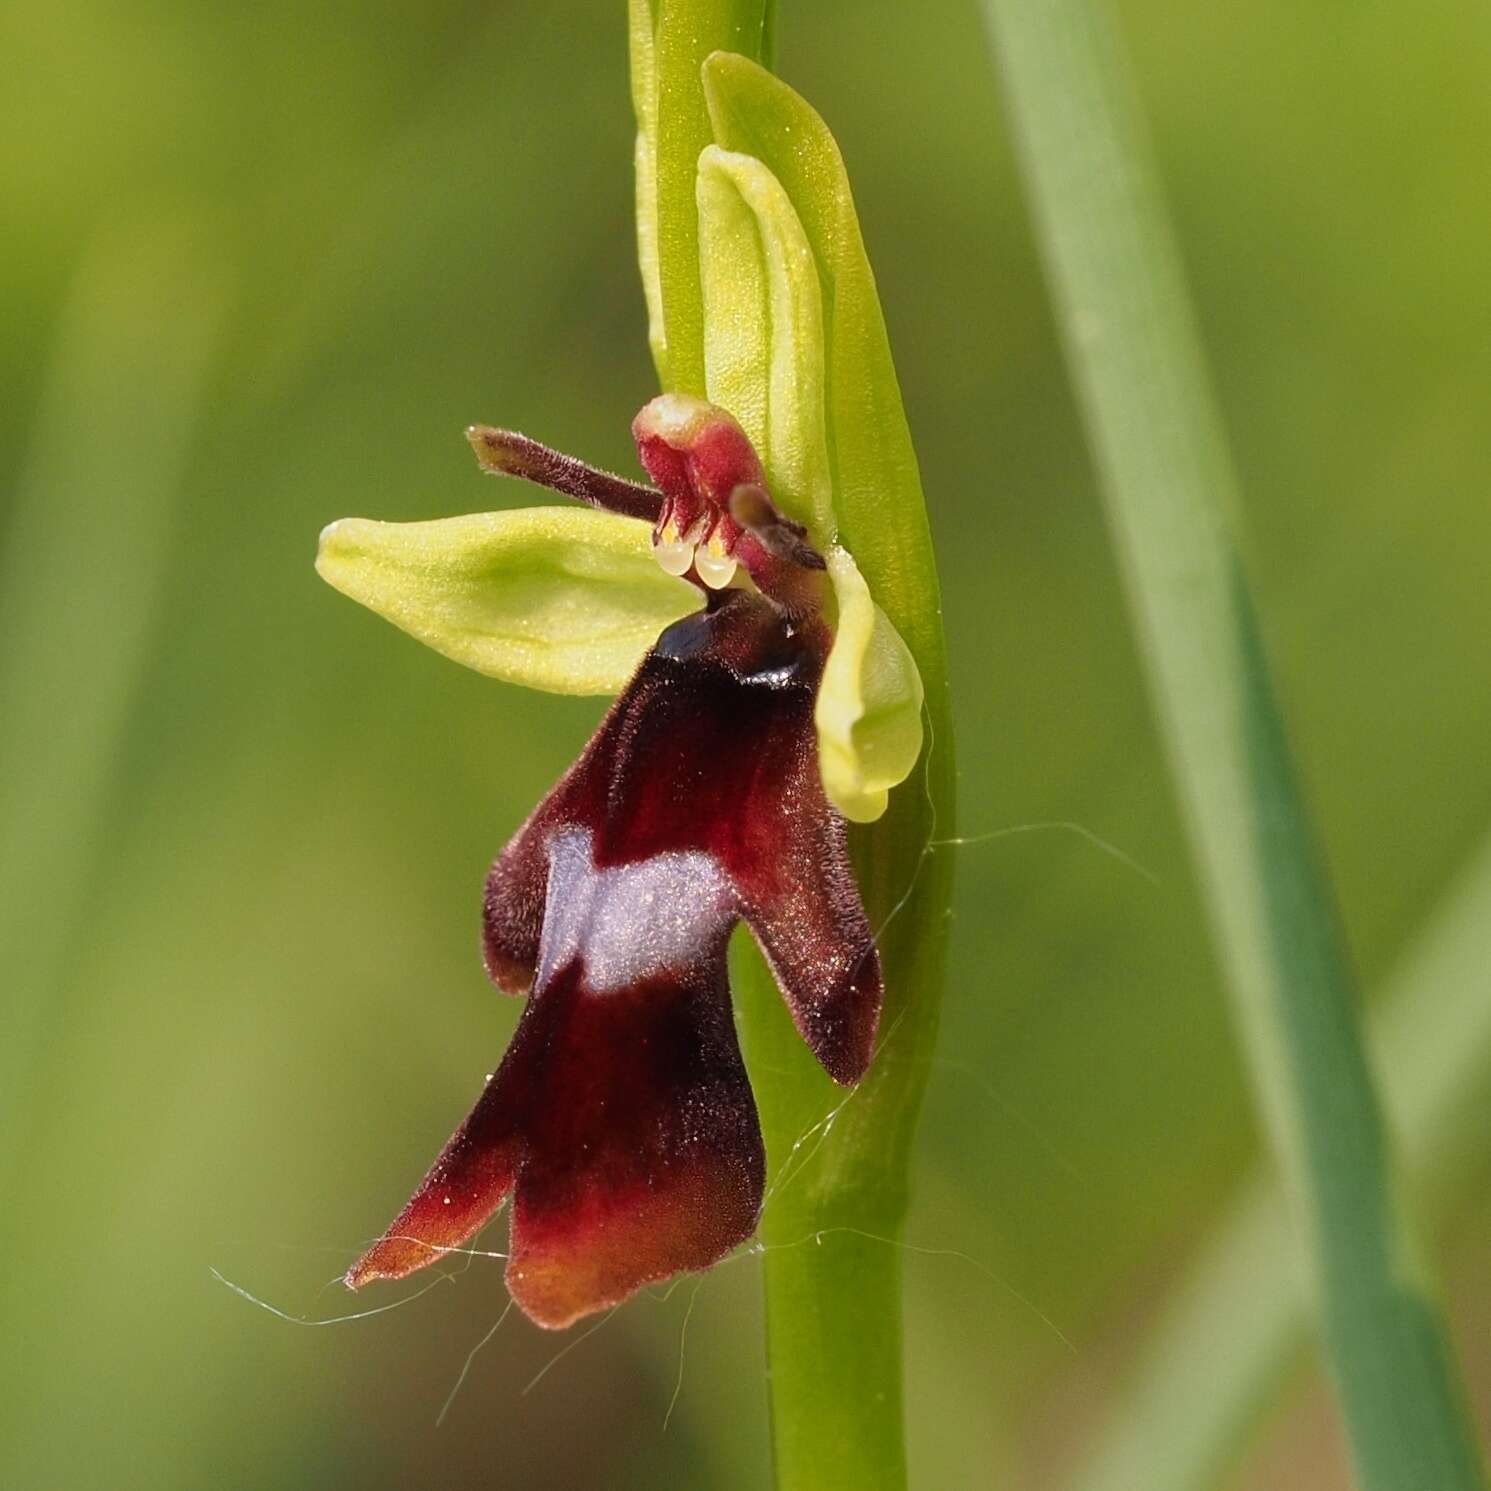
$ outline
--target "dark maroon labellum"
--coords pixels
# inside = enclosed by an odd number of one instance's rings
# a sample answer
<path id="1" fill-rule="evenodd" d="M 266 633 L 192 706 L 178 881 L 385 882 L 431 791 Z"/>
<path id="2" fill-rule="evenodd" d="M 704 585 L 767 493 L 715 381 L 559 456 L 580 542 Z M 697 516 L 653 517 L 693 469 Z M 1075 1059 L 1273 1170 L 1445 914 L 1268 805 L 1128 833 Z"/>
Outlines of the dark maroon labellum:
<path id="1" fill-rule="evenodd" d="M 765 1159 L 755 1107 L 735 1036 L 726 977 L 726 942 L 743 919 L 763 949 L 803 1037 L 835 1081 L 854 1083 L 869 1065 L 882 994 L 878 956 L 846 855 L 844 823 L 824 799 L 812 712 L 830 636 L 814 614 L 801 619 L 750 589 L 711 592 L 707 609 L 667 629 L 581 755 L 492 865 L 484 898 L 485 956 L 492 978 L 510 993 L 531 992 L 511 1045 L 474 1109 L 388 1232 L 347 1274 L 348 1285 L 404 1275 L 465 1243 L 513 1192 L 508 1283 L 515 1301 L 539 1324 L 559 1328 L 660 1278 L 712 1264 L 752 1234 L 762 1202 Z"/>

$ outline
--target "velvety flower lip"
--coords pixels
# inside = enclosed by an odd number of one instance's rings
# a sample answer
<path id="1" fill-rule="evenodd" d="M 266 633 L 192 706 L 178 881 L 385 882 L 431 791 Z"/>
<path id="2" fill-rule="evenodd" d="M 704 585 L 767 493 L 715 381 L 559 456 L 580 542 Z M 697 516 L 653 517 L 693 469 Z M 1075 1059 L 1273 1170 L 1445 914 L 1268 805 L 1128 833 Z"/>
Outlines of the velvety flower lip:
<path id="1" fill-rule="evenodd" d="M 821 614 L 825 564 L 800 527 L 775 509 L 751 444 L 731 417 L 700 400 L 667 395 L 644 408 L 633 431 L 656 490 L 613 477 L 505 432 L 476 427 L 470 437 L 483 463 L 649 522 L 664 567 L 680 560 L 669 545 L 692 545 L 681 573 L 703 593 L 705 608 L 665 629 L 582 753 L 507 845 L 488 875 L 482 911 L 486 968 L 501 989 L 529 996 L 510 1047 L 469 1115 L 390 1229 L 346 1274 L 349 1286 L 405 1275 L 463 1244 L 513 1195 L 507 1282 L 514 1299 L 538 1324 L 557 1328 L 621 1300 L 646 1283 L 712 1264 L 752 1234 L 762 1204 L 765 1159 L 755 1106 L 734 1033 L 725 955 L 732 928 L 744 920 L 763 949 L 801 1035 L 836 1082 L 855 1083 L 869 1065 L 881 1002 L 880 962 L 847 856 L 845 822 L 825 796 L 813 713 L 833 637 Z"/>

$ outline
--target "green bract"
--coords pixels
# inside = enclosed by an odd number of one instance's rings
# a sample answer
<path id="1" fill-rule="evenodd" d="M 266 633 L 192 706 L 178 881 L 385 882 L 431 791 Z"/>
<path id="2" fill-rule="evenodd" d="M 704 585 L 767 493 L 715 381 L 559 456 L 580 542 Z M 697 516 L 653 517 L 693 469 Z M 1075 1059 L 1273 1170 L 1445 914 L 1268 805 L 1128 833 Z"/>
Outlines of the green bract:
<path id="1" fill-rule="evenodd" d="M 664 627 L 697 608 L 697 590 L 662 571 L 653 559 L 646 524 L 605 513 L 553 506 L 404 524 L 344 518 L 323 530 L 316 569 L 327 582 L 451 659 L 502 680 L 564 694 L 611 694 L 621 689 Z"/>
<path id="2" fill-rule="evenodd" d="M 703 395 L 702 316 L 693 183 L 700 151 L 711 142 L 711 121 L 700 86 L 700 70 L 707 56 L 719 49 L 761 56 L 769 39 L 770 24 L 762 0 L 628 0 L 633 102 L 638 124 L 636 155 L 639 258 L 649 314 L 649 337 L 659 377 L 665 390 Z"/>

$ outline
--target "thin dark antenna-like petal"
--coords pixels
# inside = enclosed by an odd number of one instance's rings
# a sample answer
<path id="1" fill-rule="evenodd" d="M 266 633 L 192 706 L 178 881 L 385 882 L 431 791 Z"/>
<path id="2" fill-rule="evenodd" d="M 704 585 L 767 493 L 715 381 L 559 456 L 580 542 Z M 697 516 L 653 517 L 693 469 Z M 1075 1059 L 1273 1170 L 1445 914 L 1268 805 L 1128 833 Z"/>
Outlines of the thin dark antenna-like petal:
<path id="1" fill-rule="evenodd" d="M 650 487 L 608 473 L 521 434 L 484 425 L 472 425 L 465 433 L 483 469 L 494 474 L 512 475 L 563 493 L 600 509 L 655 523 L 661 513 L 663 495 Z"/>

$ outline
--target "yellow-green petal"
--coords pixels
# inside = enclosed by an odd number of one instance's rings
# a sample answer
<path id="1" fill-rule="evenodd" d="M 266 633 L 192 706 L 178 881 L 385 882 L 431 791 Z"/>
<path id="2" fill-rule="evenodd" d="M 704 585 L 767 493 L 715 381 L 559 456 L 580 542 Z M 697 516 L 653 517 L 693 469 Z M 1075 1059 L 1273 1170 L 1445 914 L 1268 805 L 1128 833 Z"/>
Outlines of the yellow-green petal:
<path id="1" fill-rule="evenodd" d="M 652 557 L 648 525 L 631 519 L 584 509 L 543 507 L 396 524 L 352 518 L 332 523 L 322 532 L 316 567 L 324 580 L 445 656 L 492 677 L 558 694 L 614 694 L 626 683 L 663 628 L 697 608 L 698 592 L 685 582 L 663 573 Z"/>
<path id="2" fill-rule="evenodd" d="M 826 557 L 838 610 L 838 624 L 815 706 L 821 772 L 828 799 L 852 822 L 872 822 L 886 811 L 889 789 L 907 779 L 921 755 L 923 687 L 915 662 L 898 631 L 874 600 L 851 555 L 835 546 Z"/>
<path id="3" fill-rule="evenodd" d="M 704 358 L 708 398 L 735 415 L 763 459 L 777 505 L 790 516 L 804 523 L 820 547 L 833 542 L 835 528 L 825 409 L 825 349 L 822 299 L 817 265 L 797 213 L 776 177 L 756 158 L 710 146 L 700 155 L 697 184 L 704 321 Z"/>

